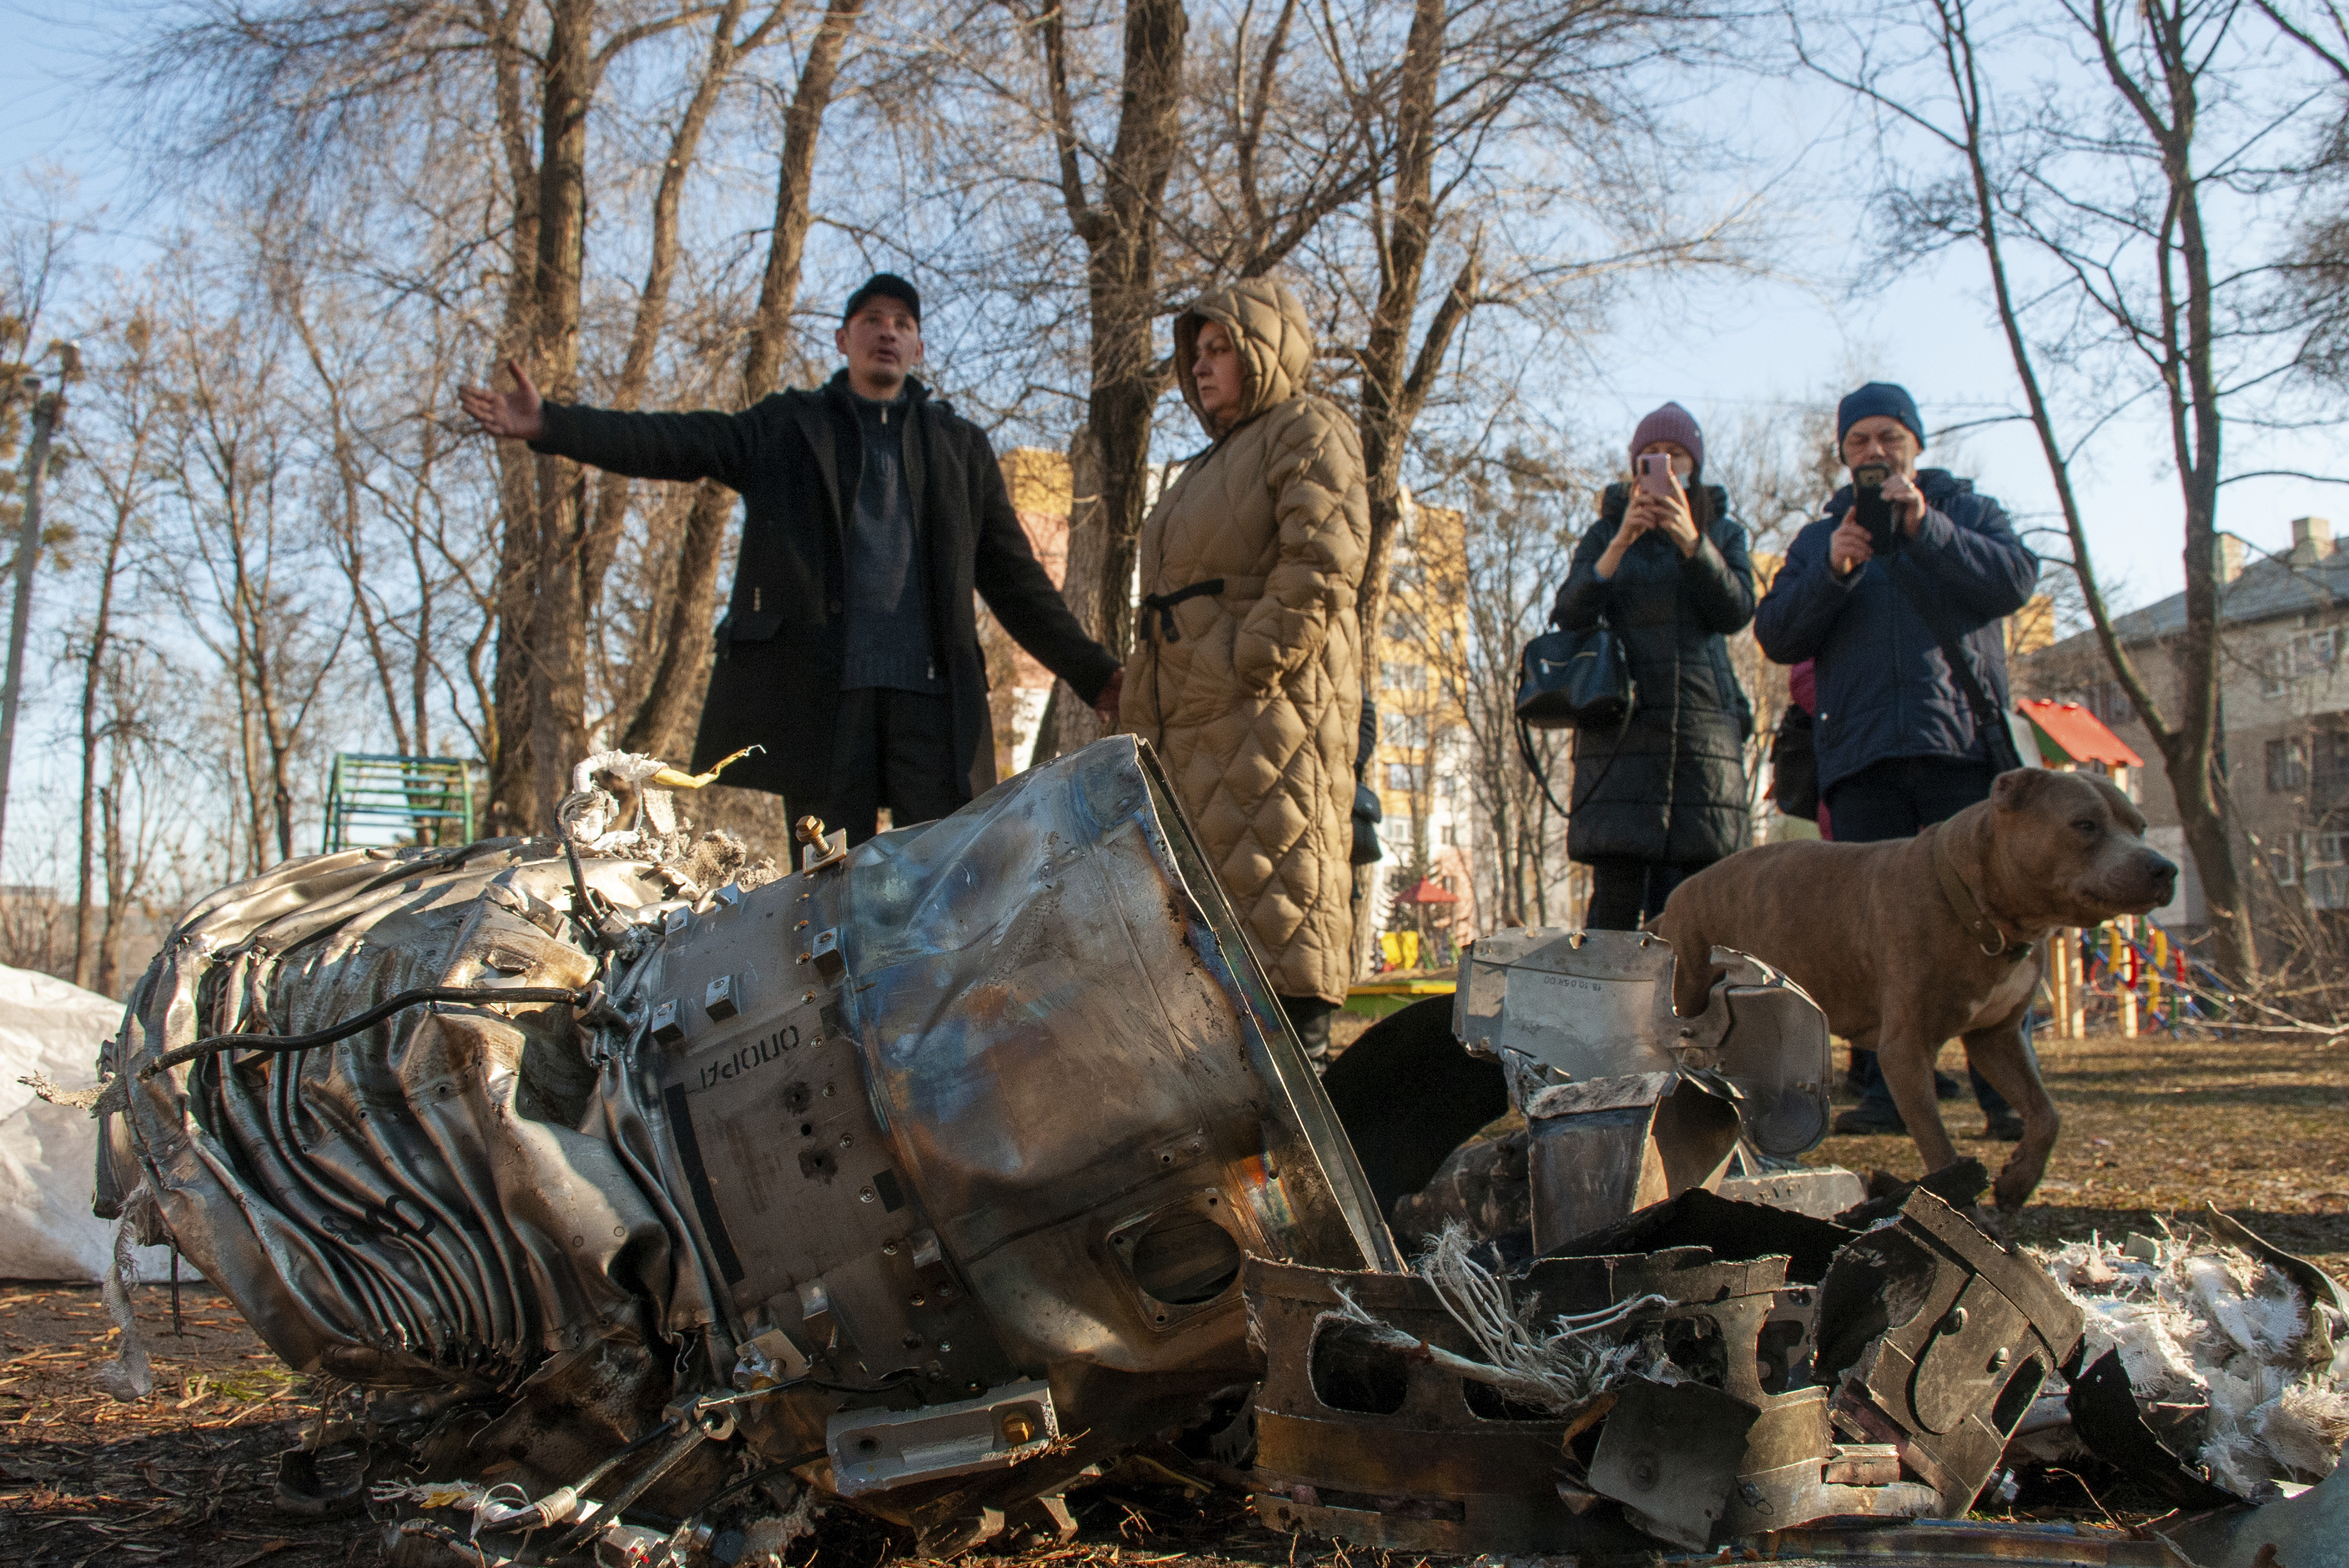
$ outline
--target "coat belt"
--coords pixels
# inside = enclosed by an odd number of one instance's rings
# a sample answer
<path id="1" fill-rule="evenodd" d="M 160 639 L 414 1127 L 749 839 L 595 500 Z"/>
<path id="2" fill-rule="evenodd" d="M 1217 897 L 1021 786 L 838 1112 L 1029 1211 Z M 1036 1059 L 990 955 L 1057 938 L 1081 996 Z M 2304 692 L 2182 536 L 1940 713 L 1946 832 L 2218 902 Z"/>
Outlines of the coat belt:
<path id="1" fill-rule="evenodd" d="M 1194 598 L 1231 594 L 1247 597 L 1261 596 L 1266 580 L 1260 577 L 1218 577 L 1199 581 L 1167 593 L 1144 595 L 1140 603 L 1144 611 L 1157 611 L 1159 624 L 1157 642 L 1170 644 L 1180 640 L 1180 634 L 1172 613 L 1174 606 Z"/>

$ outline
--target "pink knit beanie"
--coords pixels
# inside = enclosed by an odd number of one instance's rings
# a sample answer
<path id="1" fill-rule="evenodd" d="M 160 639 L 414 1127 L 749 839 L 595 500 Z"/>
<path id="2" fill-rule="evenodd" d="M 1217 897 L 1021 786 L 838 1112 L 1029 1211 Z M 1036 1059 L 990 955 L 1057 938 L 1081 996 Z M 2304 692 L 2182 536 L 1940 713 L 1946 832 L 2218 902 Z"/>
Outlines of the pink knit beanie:
<path id="1" fill-rule="evenodd" d="M 1703 462 L 1703 441 L 1698 424 L 1692 416 L 1676 402 L 1668 402 L 1643 418 L 1636 428 L 1630 443 L 1630 451 L 1634 457 L 1650 443 L 1661 440 L 1676 442 L 1686 449 L 1693 461 L 1697 474 L 1701 475 Z"/>

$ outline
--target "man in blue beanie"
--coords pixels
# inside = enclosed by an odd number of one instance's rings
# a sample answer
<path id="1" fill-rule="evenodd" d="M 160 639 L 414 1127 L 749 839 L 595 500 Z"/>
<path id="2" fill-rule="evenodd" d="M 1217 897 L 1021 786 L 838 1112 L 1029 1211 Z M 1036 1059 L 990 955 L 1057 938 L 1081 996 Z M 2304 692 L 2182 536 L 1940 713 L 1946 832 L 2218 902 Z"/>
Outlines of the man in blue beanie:
<path id="1" fill-rule="evenodd" d="M 1989 733 L 1942 647 L 1947 638 L 1998 724 L 2011 707 L 2001 621 L 2028 602 L 2040 563 L 2016 536 L 1999 503 L 1944 469 L 1916 468 L 1926 442 L 1920 417 L 1906 388 L 1879 381 L 1842 398 L 1837 420 L 1841 458 L 1859 485 L 1879 480 L 1889 531 L 1872 533 L 1848 484 L 1829 500 L 1826 516 L 1801 530 L 1754 617 L 1756 639 L 1772 660 L 1789 665 L 1814 659 L 1817 695 L 1814 728 L 1821 797 L 1837 841 L 1868 841 L 1907 837 L 1988 796 L 1992 778 L 2012 751 L 2011 736 Z M 1862 1053 L 1863 1105 L 1837 1119 L 1837 1132 L 1892 1133 L 1906 1130 L 1870 1053 Z M 2020 1138 L 2022 1120 L 1977 1075 L 1973 1085 L 1988 1118 L 1987 1136 Z"/>

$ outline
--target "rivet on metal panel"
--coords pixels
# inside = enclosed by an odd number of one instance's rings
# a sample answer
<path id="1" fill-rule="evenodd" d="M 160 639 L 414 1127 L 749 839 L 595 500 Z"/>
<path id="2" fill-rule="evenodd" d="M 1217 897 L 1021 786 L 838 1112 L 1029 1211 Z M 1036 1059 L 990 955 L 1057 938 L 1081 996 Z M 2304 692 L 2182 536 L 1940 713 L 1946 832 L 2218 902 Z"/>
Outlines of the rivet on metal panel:
<path id="1" fill-rule="evenodd" d="M 690 912 L 682 906 L 666 910 L 661 918 L 660 928 L 665 935 L 675 935 L 684 931 L 690 921 Z"/>
<path id="2" fill-rule="evenodd" d="M 869 1203 L 875 1201 L 875 1194 L 874 1189 L 868 1186 L 861 1190 L 859 1194 L 860 1202 Z"/>

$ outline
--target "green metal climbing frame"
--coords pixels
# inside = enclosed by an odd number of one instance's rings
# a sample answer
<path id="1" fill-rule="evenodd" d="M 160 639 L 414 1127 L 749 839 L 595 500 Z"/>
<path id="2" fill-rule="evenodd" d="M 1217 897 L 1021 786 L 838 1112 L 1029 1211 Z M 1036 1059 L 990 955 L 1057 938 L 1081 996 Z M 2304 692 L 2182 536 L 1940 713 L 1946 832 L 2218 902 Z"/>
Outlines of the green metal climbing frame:
<path id="1" fill-rule="evenodd" d="M 378 830 L 391 830 L 391 842 L 461 845 L 476 838 L 476 764 L 467 759 L 345 752 L 336 754 L 331 765 L 325 814 L 325 849 L 327 852 L 385 841 Z"/>

